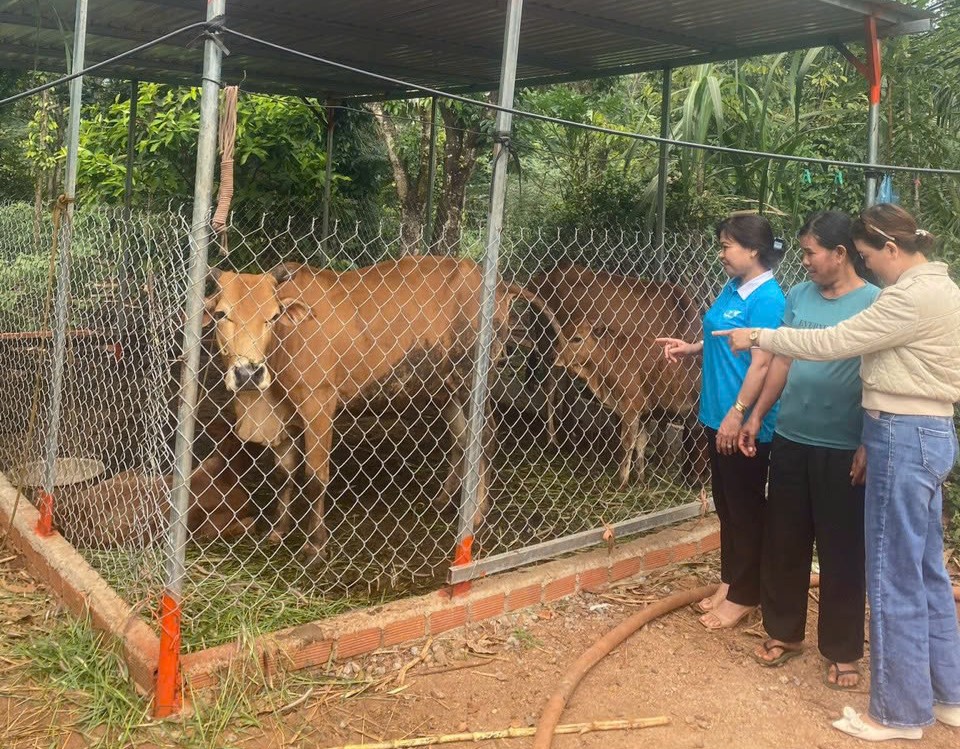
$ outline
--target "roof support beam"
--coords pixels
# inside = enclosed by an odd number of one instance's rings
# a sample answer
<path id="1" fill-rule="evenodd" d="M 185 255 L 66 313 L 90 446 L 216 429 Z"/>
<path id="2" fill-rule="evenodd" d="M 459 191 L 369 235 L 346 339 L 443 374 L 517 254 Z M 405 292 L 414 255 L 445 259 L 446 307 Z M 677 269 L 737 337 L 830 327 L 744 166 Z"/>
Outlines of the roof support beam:
<path id="1" fill-rule="evenodd" d="M 500 60 L 501 48 L 488 47 L 479 44 L 411 33 L 397 27 L 382 29 L 359 25 L 330 18 L 323 18 L 323 28 L 336 32 L 338 37 L 346 36 L 352 39 L 361 39 L 394 46 L 414 46 L 422 49 L 462 56 L 467 55 L 485 60 Z M 521 59 L 525 64 L 534 65 L 548 70 L 561 71 L 569 68 L 569 62 L 544 55 L 521 53 Z M 230 8 L 227 20 L 246 20 L 259 23 L 263 21 L 263 12 L 240 8 Z M 290 17 L 274 13 L 270 18 L 270 23 L 289 28 L 301 29 L 308 28 L 302 16 Z M 143 0 L 147 2 L 195 10 L 197 5 L 196 0 Z M 245 33 L 256 33 L 247 29 Z"/>
<path id="2" fill-rule="evenodd" d="M 25 27 L 34 31 L 48 31 L 61 33 L 61 26 L 55 17 L 44 15 L 36 15 L 3 11 L 0 15 L 0 24 Z M 160 35 L 136 29 L 121 29 L 104 24 L 90 23 L 87 27 L 87 36 L 141 43 L 150 42 Z"/>
<path id="3" fill-rule="evenodd" d="M 896 24 L 900 24 L 910 21 L 912 14 L 908 15 L 907 11 L 913 10 L 905 6 L 902 11 L 889 9 L 872 3 L 859 0 L 817 0 L 817 2 L 859 14 L 863 16 L 871 16 L 880 21 Z M 929 28 L 929 19 L 927 19 L 927 28 Z"/>
<path id="4" fill-rule="evenodd" d="M 525 10 L 529 16 L 536 16 L 575 27 L 584 27 L 612 33 L 629 38 L 642 39 L 653 42 L 669 44 L 674 46 L 707 52 L 719 51 L 730 46 L 715 41 L 647 26 L 642 26 L 539 4 L 531 1 Z"/>

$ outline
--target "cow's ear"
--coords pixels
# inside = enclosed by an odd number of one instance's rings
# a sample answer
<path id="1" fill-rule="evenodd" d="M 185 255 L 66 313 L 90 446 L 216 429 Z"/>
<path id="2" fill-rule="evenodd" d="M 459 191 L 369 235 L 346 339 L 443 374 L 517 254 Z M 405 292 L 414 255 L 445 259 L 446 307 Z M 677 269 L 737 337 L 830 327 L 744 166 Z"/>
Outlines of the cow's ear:
<path id="1" fill-rule="evenodd" d="M 309 306 L 301 300 L 297 298 L 286 298 L 279 300 L 281 312 L 278 322 L 284 324 L 293 325 L 297 324 L 307 317 L 311 315 L 311 310 Z"/>
<path id="2" fill-rule="evenodd" d="M 301 270 L 306 267 L 304 263 L 290 262 L 285 262 L 277 265 L 268 272 L 276 280 L 278 284 L 283 283 L 291 279 Z"/>

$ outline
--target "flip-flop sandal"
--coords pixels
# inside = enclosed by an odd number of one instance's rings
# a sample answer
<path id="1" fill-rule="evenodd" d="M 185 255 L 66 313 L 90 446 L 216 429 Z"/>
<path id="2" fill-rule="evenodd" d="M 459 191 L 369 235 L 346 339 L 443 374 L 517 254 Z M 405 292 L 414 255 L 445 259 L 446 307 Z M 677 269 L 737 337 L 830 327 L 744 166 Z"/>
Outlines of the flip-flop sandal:
<path id="1" fill-rule="evenodd" d="M 828 688 L 840 691 L 855 691 L 860 685 L 862 676 L 859 667 L 841 669 L 838 663 L 833 661 L 828 661 L 827 665 L 824 671 L 823 682 Z M 856 683 L 846 686 L 839 684 L 839 679 L 843 676 L 853 675 L 854 673 L 857 677 Z M 829 679 L 831 668 L 835 669 L 837 682 Z"/>
<path id="2" fill-rule="evenodd" d="M 762 666 L 770 668 L 779 667 L 783 665 L 792 658 L 800 656 L 803 652 L 804 648 L 802 646 L 798 648 L 786 646 L 776 642 L 771 638 L 761 644 L 767 654 L 776 649 L 781 649 L 782 653 L 774 659 L 768 660 L 759 655 L 755 652 L 751 652 L 752 657 Z"/>

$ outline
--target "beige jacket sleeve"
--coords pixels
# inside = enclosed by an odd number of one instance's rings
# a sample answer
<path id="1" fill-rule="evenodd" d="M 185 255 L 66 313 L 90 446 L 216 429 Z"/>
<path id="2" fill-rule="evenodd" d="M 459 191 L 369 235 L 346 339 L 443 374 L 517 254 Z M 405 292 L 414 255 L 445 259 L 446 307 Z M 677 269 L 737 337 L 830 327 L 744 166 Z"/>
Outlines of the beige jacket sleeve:
<path id="1" fill-rule="evenodd" d="M 894 285 L 884 290 L 872 305 L 865 310 L 835 326 L 823 329 L 803 329 L 782 327 L 775 330 L 766 329 L 761 332 L 758 343 L 762 350 L 803 360 L 824 361 L 850 358 L 896 347 L 915 339 L 919 316 L 916 305 L 907 289 Z"/>

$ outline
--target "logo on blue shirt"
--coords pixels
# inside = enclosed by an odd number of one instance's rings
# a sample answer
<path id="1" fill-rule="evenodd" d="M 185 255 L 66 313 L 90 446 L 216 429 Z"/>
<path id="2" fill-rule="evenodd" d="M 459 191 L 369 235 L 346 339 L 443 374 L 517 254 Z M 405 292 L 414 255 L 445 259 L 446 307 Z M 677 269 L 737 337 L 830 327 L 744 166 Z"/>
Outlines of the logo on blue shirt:
<path id="1" fill-rule="evenodd" d="M 734 318 L 738 318 L 743 316 L 742 310 L 736 309 L 729 309 L 723 312 L 723 319 L 729 320 Z"/>

